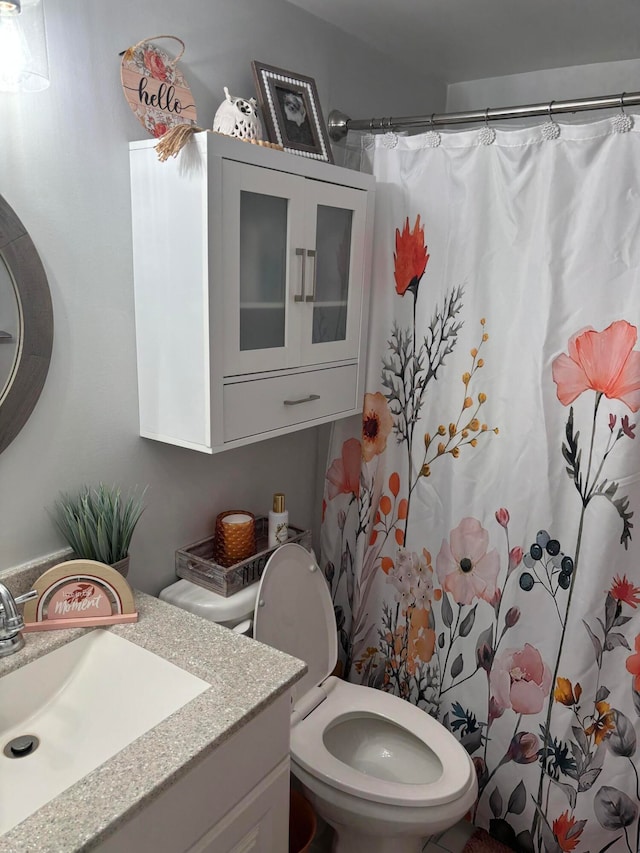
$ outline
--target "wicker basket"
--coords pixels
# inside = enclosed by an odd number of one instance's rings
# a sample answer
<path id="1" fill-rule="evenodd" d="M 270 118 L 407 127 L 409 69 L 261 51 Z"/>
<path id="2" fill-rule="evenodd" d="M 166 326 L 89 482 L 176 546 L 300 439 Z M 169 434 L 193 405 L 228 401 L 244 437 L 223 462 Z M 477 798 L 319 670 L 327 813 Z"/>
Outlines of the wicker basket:
<path id="1" fill-rule="evenodd" d="M 248 559 L 227 567 L 218 564 L 215 559 L 214 543 L 215 537 L 211 536 L 176 551 L 176 575 L 226 597 L 259 580 L 270 556 L 277 548 L 268 548 L 268 519 L 262 515 L 255 518 L 256 546 L 256 553 Z M 311 532 L 289 525 L 287 542 L 296 542 L 311 551 Z"/>

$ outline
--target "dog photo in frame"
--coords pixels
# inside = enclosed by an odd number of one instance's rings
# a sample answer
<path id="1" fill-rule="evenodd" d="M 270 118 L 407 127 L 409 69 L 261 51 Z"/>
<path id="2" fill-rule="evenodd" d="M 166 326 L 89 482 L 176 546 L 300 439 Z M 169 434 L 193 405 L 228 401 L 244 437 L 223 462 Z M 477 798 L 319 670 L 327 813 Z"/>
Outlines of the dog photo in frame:
<path id="1" fill-rule="evenodd" d="M 260 105 L 269 140 L 282 146 L 285 151 L 329 163 L 334 163 L 327 132 L 321 110 L 315 81 L 309 77 L 258 62 L 253 60 L 252 66 Z"/>

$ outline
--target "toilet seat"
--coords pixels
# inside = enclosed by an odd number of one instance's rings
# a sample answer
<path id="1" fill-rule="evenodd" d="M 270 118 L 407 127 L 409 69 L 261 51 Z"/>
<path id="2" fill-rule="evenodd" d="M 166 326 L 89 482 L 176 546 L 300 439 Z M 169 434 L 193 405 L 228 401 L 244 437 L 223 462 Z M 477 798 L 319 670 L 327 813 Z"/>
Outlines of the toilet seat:
<path id="1" fill-rule="evenodd" d="M 254 638 L 272 647 L 305 661 L 309 671 L 292 689 L 295 711 L 300 701 L 306 708 L 309 700 L 305 695 L 311 696 L 314 690 L 334 669 L 337 659 L 337 637 L 333 605 L 326 581 L 313 555 L 299 544 L 289 543 L 277 549 L 267 562 L 260 583 L 254 615 Z"/>
<path id="2" fill-rule="evenodd" d="M 293 725 L 291 732 L 291 760 L 302 767 L 309 773 L 338 789 L 374 802 L 420 807 L 442 805 L 459 799 L 467 791 L 475 776 L 475 771 L 467 752 L 449 731 L 428 714 L 396 696 L 371 688 L 342 681 L 332 676 L 322 685 L 327 697 L 306 718 Z M 359 715 L 365 718 L 378 717 L 406 730 L 430 749 L 440 761 L 443 773 L 434 781 L 421 784 L 387 781 L 357 770 L 334 756 L 325 746 L 324 733 L 332 726 L 346 718 Z"/>
<path id="3" fill-rule="evenodd" d="M 327 584 L 313 556 L 300 545 L 289 543 L 277 549 L 266 565 L 260 584 L 254 618 L 254 638 L 306 662 L 309 670 L 304 678 L 294 686 L 291 738 L 291 756 L 293 763 L 334 788 L 371 802 L 420 807 L 444 805 L 462 797 L 475 782 L 475 770 L 467 752 L 450 732 L 427 713 L 396 696 L 371 688 L 346 682 L 331 676 L 337 660 L 337 638 L 333 605 Z M 374 717 L 394 725 L 423 743 L 440 761 L 442 772 L 435 781 L 420 783 L 388 781 L 356 769 L 333 755 L 325 745 L 324 735 L 333 726 L 354 715 L 364 718 Z"/>

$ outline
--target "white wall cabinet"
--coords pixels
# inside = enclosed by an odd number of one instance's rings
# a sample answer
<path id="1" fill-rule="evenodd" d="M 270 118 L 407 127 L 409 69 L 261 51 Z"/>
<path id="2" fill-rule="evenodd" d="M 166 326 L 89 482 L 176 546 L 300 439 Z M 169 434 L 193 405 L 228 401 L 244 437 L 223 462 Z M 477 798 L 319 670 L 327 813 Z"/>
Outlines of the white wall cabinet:
<path id="1" fill-rule="evenodd" d="M 140 429 L 143 436 L 211 453 L 357 413 L 361 408 L 367 327 L 374 179 L 367 175 L 208 133 L 198 133 L 175 160 L 159 163 L 152 139 L 130 145 Z"/>

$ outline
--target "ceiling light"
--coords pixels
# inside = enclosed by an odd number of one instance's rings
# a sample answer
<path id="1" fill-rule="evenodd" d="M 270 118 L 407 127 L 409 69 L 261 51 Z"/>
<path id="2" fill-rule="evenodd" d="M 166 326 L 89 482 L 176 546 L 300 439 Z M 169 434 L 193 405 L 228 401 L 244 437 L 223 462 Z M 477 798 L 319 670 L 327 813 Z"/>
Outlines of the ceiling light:
<path id="1" fill-rule="evenodd" d="M 49 86 L 49 74 L 46 39 L 44 15 L 42 0 L 0 0 L 0 92 L 34 92 L 43 90 Z"/>

